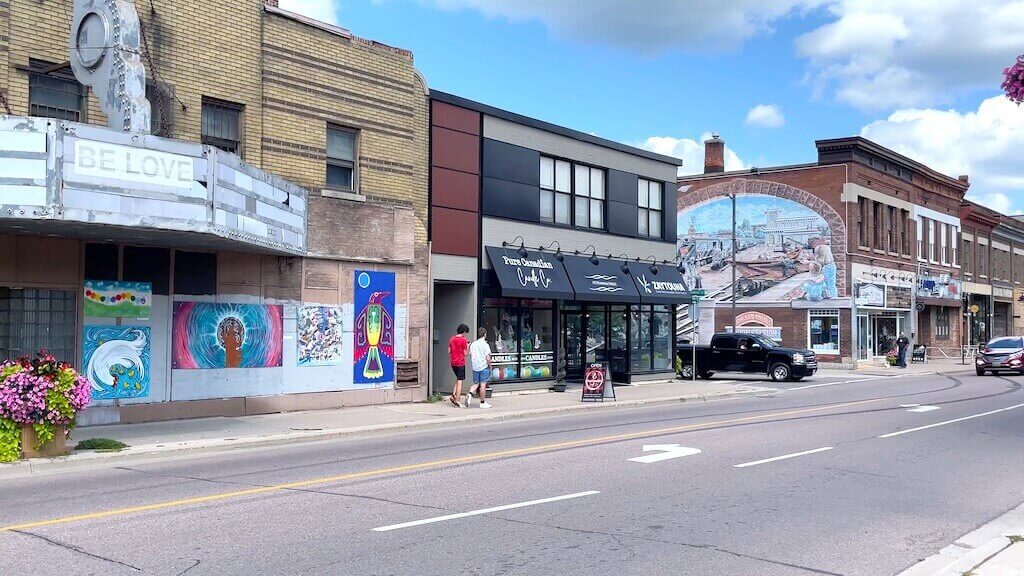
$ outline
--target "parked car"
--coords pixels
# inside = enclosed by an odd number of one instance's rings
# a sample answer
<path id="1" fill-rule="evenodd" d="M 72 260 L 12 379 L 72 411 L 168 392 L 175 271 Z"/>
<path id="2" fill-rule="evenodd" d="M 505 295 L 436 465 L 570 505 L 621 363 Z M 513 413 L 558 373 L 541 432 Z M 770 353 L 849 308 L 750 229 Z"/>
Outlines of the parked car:
<path id="1" fill-rule="evenodd" d="M 977 375 L 984 375 L 988 372 L 1013 372 L 1024 375 L 1024 337 L 1001 337 L 990 340 L 976 355 L 975 362 Z"/>
<path id="2" fill-rule="evenodd" d="M 710 345 L 694 345 L 687 343 L 681 343 L 677 345 L 680 370 L 679 377 L 686 379 L 693 378 L 694 370 L 700 378 L 707 379 L 717 372 L 738 372 L 767 375 L 775 381 L 797 381 L 814 374 L 818 367 L 814 351 L 786 348 L 782 347 L 770 339 L 758 335 L 738 333 L 720 333 L 713 336 Z M 696 366 L 694 366 L 694 353 L 696 353 Z"/>

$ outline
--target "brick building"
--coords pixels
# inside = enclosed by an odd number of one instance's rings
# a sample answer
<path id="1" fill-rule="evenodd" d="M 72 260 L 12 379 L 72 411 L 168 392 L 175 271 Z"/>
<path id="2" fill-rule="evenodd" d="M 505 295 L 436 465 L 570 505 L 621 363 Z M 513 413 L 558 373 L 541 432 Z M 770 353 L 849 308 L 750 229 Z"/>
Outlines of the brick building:
<path id="1" fill-rule="evenodd" d="M 1024 222 L 967 200 L 961 207 L 961 218 L 964 227 L 960 250 L 963 255 L 963 269 L 965 309 L 963 317 L 964 345 L 971 348 L 982 345 L 991 338 L 1024 333 L 1022 286 L 1024 278 Z"/>
<path id="2" fill-rule="evenodd" d="M 680 257 L 696 270 L 709 297 L 700 307 L 699 339 L 706 342 L 715 331 L 738 330 L 765 334 L 790 346 L 815 350 L 821 362 L 850 363 L 855 356 L 862 360 L 884 355 L 900 332 L 917 332 L 916 340 L 940 353 L 954 353 L 959 347 L 960 285 L 957 252 L 960 225 L 959 210 L 968 183 L 946 176 L 860 137 L 817 141 L 818 162 L 724 173 L 724 142 L 716 136 L 706 142 L 705 174 L 679 178 L 678 223 Z M 731 203 L 736 200 L 736 302 L 733 308 Z M 684 315 L 678 323 L 681 337 L 691 337 L 694 320 Z"/>
<path id="3" fill-rule="evenodd" d="M 139 184 L 111 190 L 79 174 L 84 184 L 72 184 L 73 170 L 37 179 L 40 191 L 44 182 L 57 181 L 40 200 L 5 201 L 6 218 L 0 216 L 0 324 L 13 323 L 6 311 L 59 306 L 64 313 L 33 316 L 33 325 L 0 340 L 0 357 L 48 346 L 82 366 L 86 326 L 136 324 L 151 331 L 148 395 L 95 400 L 86 422 L 125 422 L 218 414 L 226 415 L 420 399 L 426 397 L 428 294 L 416 287 L 428 285 L 427 211 L 428 91 L 410 52 L 358 37 L 346 30 L 281 10 L 275 0 L 214 0 L 198 3 L 158 0 L 137 4 L 153 136 L 127 137 L 99 127 L 107 122 L 97 98 L 76 80 L 67 63 L 73 0 L 0 2 L 0 156 L 61 163 L 55 141 L 90 140 L 108 148 L 115 145 L 196 166 L 191 191 L 172 195 Z M 179 302 L 283 307 L 283 357 L 276 366 L 186 370 L 178 365 L 172 327 Z M 353 381 L 354 298 L 360 289 L 356 271 L 393 273 L 395 377 L 376 385 Z M 144 281 L 152 285 L 153 316 L 145 320 L 95 319 L 84 314 L 84 281 Z M 313 306 L 337 307 L 344 333 L 342 358 L 312 368 L 301 364 L 302 309 Z M 26 153 L 16 143 L 38 137 L 46 145 Z M 22 136 L 26 117 L 50 119 L 33 122 L 33 137 Z M 77 165 L 81 155 L 64 150 L 64 166 Z M 215 167 L 209 180 L 198 171 L 206 165 Z"/>

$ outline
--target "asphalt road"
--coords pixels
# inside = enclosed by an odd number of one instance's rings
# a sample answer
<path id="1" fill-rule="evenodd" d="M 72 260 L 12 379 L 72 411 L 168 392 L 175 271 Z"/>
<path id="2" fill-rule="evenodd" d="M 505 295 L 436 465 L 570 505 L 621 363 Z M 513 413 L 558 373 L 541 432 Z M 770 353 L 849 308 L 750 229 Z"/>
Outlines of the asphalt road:
<path id="1" fill-rule="evenodd" d="M 857 381 L 809 379 L 773 396 L 580 413 L 242 451 L 154 463 L 5 481 L 0 488 L 0 575 L 154 574 L 165 575 L 336 574 L 355 575 L 512 574 L 893 575 L 1024 501 L 1024 378 L 956 374 Z M 678 449 L 644 451 L 644 446 L 680 445 Z"/>

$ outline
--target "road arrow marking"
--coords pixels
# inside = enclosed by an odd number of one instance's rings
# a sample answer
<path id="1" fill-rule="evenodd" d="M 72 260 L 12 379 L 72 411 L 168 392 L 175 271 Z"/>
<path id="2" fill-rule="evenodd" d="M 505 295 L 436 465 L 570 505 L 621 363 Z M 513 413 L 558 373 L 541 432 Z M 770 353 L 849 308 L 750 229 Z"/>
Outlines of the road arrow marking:
<path id="1" fill-rule="evenodd" d="M 939 406 L 924 405 L 914 404 L 906 404 L 904 405 L 900 405 L 901 408 L 910 408 L 906 411 L 916 413 L 927 412 L 940 409 Z"/>
<path id="2" fill-rule="evenodd" d="M 663 445 L 643 445 L 643 452 L 661 452 L 661 453 L 632 458 L 628 459 L 629 461 L 647 464 L 672 459 L 702 453 L 700 449 L 687 447 L 683 447 L 678 444 L 667 444 Z"/>

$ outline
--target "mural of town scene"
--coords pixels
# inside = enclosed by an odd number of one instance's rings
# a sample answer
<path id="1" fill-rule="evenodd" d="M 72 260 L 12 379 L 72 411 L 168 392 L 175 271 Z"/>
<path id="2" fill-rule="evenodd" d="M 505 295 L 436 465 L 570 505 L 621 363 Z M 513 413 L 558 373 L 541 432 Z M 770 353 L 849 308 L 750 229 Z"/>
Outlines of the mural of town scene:
<path id="1" fill-rule="evenodd" d="M 817 301 L 838 297 L 837 280 L 837 267 L 831 244 L 831 230 L 823 217 L 804 205 L 784 198 L 757 194 L 740 194 L 736 201 L 736 284 L 737 300 L 749 302 L 780 302 L 802 299 Z M 708 300 L 729 301 L 732 293 L 732 200 L 727 197 L 720 197 L 679 211 L 677 218 L 679 256 L 693 275 L 699 275 Z M 680 327 L 689 324 L 685 318 Z"/>

